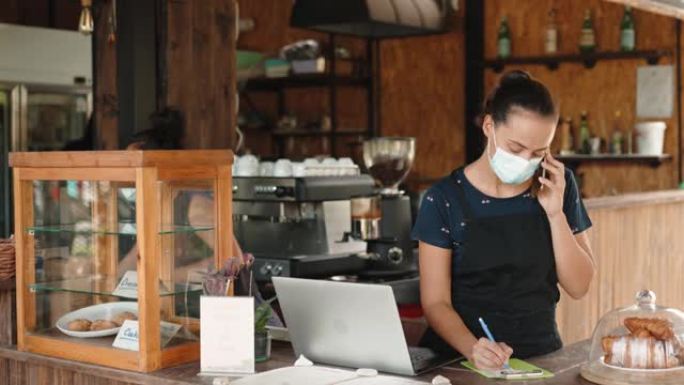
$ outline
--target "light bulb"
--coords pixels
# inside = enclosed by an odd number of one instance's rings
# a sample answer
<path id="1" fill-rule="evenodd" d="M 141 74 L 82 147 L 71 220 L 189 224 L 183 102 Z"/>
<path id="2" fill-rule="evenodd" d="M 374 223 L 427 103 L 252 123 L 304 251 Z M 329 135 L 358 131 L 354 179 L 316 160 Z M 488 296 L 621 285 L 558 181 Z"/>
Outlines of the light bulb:
<path id="1" fill-rule="evenodd" d="M 79 32 L 85 35 L 91 35 L 94 30 L 94 23 L 90 7 L 83 7 L 80 15 L 79 22 Z"/>

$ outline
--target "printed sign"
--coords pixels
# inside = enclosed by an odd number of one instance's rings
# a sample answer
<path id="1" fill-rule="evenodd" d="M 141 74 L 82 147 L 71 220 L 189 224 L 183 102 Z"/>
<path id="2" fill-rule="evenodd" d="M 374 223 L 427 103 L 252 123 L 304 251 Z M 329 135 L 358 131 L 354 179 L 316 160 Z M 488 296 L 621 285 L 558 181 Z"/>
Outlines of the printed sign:
<path id="1" fill-rule="evenodd" d="M 139 351 L 139 324 L 137 320 L 126 320 L 122 325 L 114 341 L 112 346 L 117 348 L 134 351 Z M 180 329 L 182 325 L 162 321 L 160 325 L 161 339 L 161 346 L 163 347 L 167 345 Z"/>

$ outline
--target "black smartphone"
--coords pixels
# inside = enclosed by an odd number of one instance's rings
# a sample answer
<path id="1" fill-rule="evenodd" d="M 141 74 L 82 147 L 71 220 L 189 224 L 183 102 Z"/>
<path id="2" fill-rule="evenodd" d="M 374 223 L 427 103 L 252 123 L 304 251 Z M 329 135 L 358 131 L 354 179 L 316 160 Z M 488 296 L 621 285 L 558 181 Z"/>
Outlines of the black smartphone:
<path id="1" fill-rule="evenodd" d="M 543 186 L 539 180 L 539 176 L 540 177 L 546 178 L 546 169 L 543 168 L 540 163 L 540 165 L 533 176 L 534 179 L 532 183 L 531 189 L 533 196 L 537 197 L 536 196 L 537 194 L 542 188 L 543 190 Z M 543 163 L 546 159 L 546 155 L 544 155 L 541 162 Z"/>

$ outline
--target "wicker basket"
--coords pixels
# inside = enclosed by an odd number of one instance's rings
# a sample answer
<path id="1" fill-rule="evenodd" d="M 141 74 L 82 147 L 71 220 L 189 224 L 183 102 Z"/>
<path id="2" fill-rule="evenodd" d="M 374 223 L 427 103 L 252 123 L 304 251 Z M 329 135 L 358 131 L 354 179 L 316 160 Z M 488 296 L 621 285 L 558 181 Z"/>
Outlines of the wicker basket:
<path id="1" fill-rule="evenodd" d="M 0 280 L 8 280 L 14 277 L 16 272 L 15 255 L 15 249 L 14 238 L 8 239 L 0 239 Z"/>

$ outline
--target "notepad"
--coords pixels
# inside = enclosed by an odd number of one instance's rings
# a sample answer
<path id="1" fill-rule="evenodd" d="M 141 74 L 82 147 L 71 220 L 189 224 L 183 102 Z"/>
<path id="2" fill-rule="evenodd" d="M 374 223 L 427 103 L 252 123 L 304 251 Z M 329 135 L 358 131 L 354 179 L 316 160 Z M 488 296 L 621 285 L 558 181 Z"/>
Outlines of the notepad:
<path id="1" fill-rule="evenodd" d="M 511 368 L 517 371 L 530 371 L 539 370 L 543 371 L 542 375 L 535 375 L 533 378 L 538 379 L 552 378 L 554 374 L 548 370 L 540 368 L 525 361 L 516 358 L 508 360 Z M 523 375 L 518 378 L 509 378 L 500 371 L 485 370 L 477 369 L 473 364 L 468 361 L 463 361 L 461 364 L 471 370 L 487 378 L 494 379 L 523 380 L 527 380 L 532 379 L 532 377 L 527 377 Z"/>

